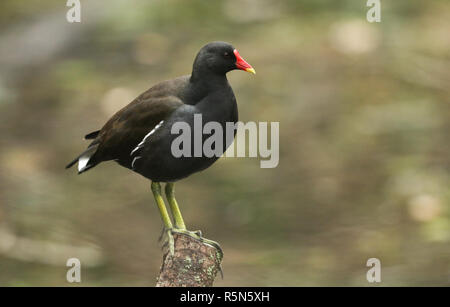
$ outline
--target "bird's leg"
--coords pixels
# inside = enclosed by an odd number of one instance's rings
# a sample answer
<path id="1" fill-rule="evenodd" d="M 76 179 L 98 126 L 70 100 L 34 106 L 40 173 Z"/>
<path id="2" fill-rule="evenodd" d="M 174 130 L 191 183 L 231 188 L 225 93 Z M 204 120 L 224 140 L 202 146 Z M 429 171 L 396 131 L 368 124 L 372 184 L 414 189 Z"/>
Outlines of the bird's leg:
<path id="1" fill-rule="evenodd" d="M 175 198 L 174 189 L 174 183 L 167 183 L 165 187 L 166 196 L 168 200 L 172 214 L 174 218 L 175 222 L 175 227 L 171 231 L 175 233 L 181 233 L 189 236 L 201 242 L 213 246 L 220 252 L 220 257 L 224 256 L 222 250 L 219 244 L 216 242 L 202 237 L 202 232 L 199 230 L 195 231 L 191 231 L 187 230 L 185 225 L 177 202 Z"/>
<path id="2" fill-rule="evenodd" d="M 169 203 L 171 211 L 175 221 L 175 228 L 181 230 L 186 230 L 186 227 L 177 202 L 175 195 L 174 183 L 168 182 L 165 187 L 165 191 L 167 199 Z M 193 231 L 198 237 L 202 237 L 202 234 L 200 230 L 196 230 L 198 231 Z"/>
<path id="3" fill-rule="evenodd" d="M 169 215 L 164 202 L 161 191 L 161 186 L 159 182 L 152 182 L 151 184 L 151 188 L 162 219 L 166 233 L 168 237 L 169 250 L 172 255 L 174 254 L 174 241 L 172 233 L 173 226 Z"/>
<path id="4" fill-rule="evenodd" d="M 159 210 L 160 212 L 161 217 L 165 227 L 168 229 L 170 229 L 173 227 L 167 210 L 161 193 L 161 186 L 159 182 L 152 182 L 151 187 L 153 194 Z"/>
<path id="5" fill-rule="evenodd" d="M 166 184 L 165 189 L 166 196 L 169 203 L 172 214 L 174 218 L 175 224 L 176 229 L 186 230 L 186 227 L 183 219 L 177 202 L 175 198 L 174 189 L 174 183 L 168 183 Z"/>

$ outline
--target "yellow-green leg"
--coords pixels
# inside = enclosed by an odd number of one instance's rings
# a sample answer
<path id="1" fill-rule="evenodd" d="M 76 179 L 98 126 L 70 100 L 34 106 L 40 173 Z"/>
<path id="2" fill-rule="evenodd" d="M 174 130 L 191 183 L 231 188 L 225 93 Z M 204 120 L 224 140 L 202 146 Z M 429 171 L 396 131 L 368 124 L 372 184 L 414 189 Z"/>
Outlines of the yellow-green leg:
<path id="1" fill-rule="evenodd" d="M 165 228 L 170 229 L 173 227 L 167 210 L 161 193 L 161 186 L 159 182 L 152 182 L 151 187 L 156 203 L 160 212 L 161 217 Z"/>
<path id="2" fill-rule="evenodd" d="M 174 183 L 167 183 L 165 187 L 166 196 L 174 219 L 176 229 L 186 230 L 186 227 L 176 200 L 175 198 L 174 189 Z"/>
<path id="3" fill-rule="evenodd" d="M 162 219 L 166 233 L 167 234 L 170 253 L 173 255 L 174 253 L 174 241 L 172 233 L 173 226 L 169 215 L 164 202 L 161 191 L 161 186 L 159 182 L 152 182 L 151 184 L 151 188 Z"/>

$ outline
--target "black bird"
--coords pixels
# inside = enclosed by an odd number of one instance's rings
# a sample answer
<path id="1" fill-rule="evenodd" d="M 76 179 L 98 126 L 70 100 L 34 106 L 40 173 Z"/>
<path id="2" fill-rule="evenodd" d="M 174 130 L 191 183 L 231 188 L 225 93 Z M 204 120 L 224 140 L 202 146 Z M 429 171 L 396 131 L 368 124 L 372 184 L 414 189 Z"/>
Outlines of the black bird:
<path id="1" fill-rule="evenodd" d="M 181 232 L 221 249 L 216 242 L 202 238 L 201 233 L 187 230 L 174 195 L 174 182 L 207 168 L 217 160 L 217 156 L 210 157 L 203 154 L 177 157 L 172 154 L 171 144 L 178 135 L 171 132 L 172 126 L 180 122 L 187 123 L 194 135 L 194 116 L 202 115 L 202 123 L 211 122 L 219 122 L 224 132 L 227 121 L 235 124 L 238 120 L 238 110 L 234 93 L 226 77 L 226 73 L 235 69 L 245 70 L 254 74 L 255 70 L 243 59 L 231 44 L 224 42 L 207 43 L 198 53 L 193 64 L 192 74 L 161 82 L 152 87 L 116 113 L 101 129 L 87 134 L 84 139 L 93 139 L 85 151 L 66 166 L 67 169 L 78 162 L 78 172 L 82 173 L 105 161 L 113 160 L 125 167 L 144 176 L 152 181 L 151 188 L 162 218 L 168 237 L 170 250 L 173 254 L 173 232 Z M 165 187 L 166 196 L 174 219 L 173 225 L 162 197 L 160 181 L 167 183 Z M 233 140 L 234 136 L 224 140 L 222 154 Z M 203 143 L 208 135 L 202 135 Z"/>

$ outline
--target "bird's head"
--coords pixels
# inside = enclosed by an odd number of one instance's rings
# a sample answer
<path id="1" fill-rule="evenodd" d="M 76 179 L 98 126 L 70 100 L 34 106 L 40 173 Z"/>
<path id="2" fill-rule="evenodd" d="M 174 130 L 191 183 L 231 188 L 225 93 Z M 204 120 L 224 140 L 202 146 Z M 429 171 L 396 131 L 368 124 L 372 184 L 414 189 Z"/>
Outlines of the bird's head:
<path id="1" fill-rule="evenodd" d="M 194 69 L 197 69 L 201 71 L 210 71 L 219 74 L 225 74 L 230 71 L 236 69 L 240 69 L 254 74 L 256 73 L 252 66 L 245 61 L 240 55 L 238 51 L 231 44 L 224 42 L 211 42 L 204 46 L 199 52 L 194 62 Z"/>

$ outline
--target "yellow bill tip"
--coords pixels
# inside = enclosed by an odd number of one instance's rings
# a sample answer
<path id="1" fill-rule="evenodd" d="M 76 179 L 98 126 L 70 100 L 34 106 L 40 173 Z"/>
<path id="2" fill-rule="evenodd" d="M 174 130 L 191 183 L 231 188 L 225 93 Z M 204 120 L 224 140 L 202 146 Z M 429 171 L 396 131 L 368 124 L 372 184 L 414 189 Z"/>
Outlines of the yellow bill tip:
<path id="1" fill-rule="evenodd" d="M 256 72 L 254 68 L 246 68 L 245 70 L 250 73 L 255 74 L 256 74 Z"/>

